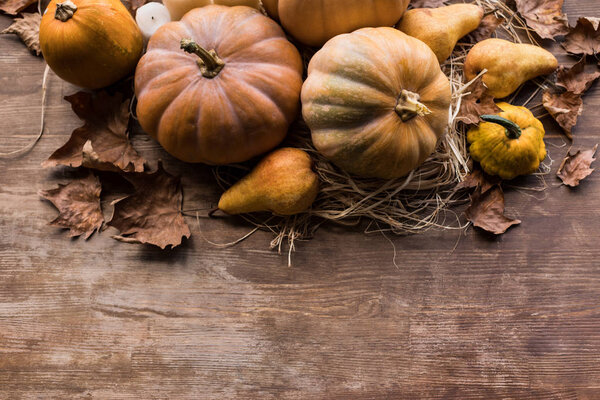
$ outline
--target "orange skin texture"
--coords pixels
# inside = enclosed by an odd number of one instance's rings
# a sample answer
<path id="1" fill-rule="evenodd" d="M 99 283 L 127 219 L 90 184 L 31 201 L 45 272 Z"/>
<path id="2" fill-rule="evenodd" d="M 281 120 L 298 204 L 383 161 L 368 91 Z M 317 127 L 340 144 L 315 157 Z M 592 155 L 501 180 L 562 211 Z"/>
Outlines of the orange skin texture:
<path id="1" fill-rule="evenodd" d="M 340 34 L 348 33 L 360 28 L 367 27 L 392 26 L 398 22 L 409 4 L 409 0 L 268 0 L 263 2 L 270 15 L 278 17 L 283 27 L 294 37 L 302 43 L 311 46 L 321 46 L 330 39 Z"/>
<path id="2" fill-rule="evenodd" d="M 332 39 L 312 58 L 302 93 L 303 116 L 311 130 L 313 143 L 320 152 L 344 170 L 360 176 L 390 179 L 404 176 L 423 163 L 436 147 L 447 126 L 451 93 L 449 81 L 442 71 L 435 55 L 426 44 L 393 28 L 366 28 Z M 403 121 L 395 110 L 403 89 L 420 95 L 420 102 L 430 109 L 430 114 Z"/>
<path id="3" fill-rule="evenodd" d="M 552 53 L 538 46 L 527 44 L 518 44 L 500 39 L 487 39 L 476 44 L 469 52 L 465 61 L 464 70 L 467 80 L 473 80 L 484 68 L 488 71 L 483 77 L 483 81 L 493 96 L 497 98 L 507 97 L 517 90 L 523 83 L 536 77 L 554 72 L 558 66 L 558 62 Z"/>
<path id="4" fill-rule="evenodd" d="M 69 20 L 63 22 L 55 18 L 57 0 L 52 0 L 40 23 L 40 45 L 44 58 L 51 69 L 64 80 L 78 86 L 90 89 L 97 89 L 111 85 L 134 71 L 143 50 L 143 37 L 137 25 L 129 13 L 119 0 L 71 0 L 78 8 Z"/>
<path id="5" fill-rule="evenodd" d="M 262 0 L 262 3 L 269 16 L 276 20 L 279 20 L 278 7 L 278 0 Z"/>
<path id="6" fill-rule="evenodd" d="M 257 166 L 245 177 L 224 193 L 220 199 L 218 207 L 227 214 L 234 215 L 262 211 L 269 211 L 279 215 L 295 215 L 308 210 L 316 199 L 319 188 L 319 180 L 317 175 L 312 169 L 312 161 L 309 155 L 302 150 L 295 148 L 283 148 L 274 151 L 261 160 Z"/>
<path id="7" fill-rule="evenodd" d="M 424 42 L 433 50 L 437 57 L 439 62 L 442 63 L 450 56 L 458 40 L 477 28 L 480 23 L 484 13 L 482 8 L 476 5 L 470 4 L 453 4 L 453 5 L 431 9 L 427 8 L 417 9 L 413 9 L 406 12 L 397 26 L 399 30 Z"/>
<path id="8" fill-rule="evenodd" d="M 242 162 L 272 149 L 283 140 L 291 123 L 298 115 L 303 66 L 299 52 L 286 38 L 284 32 L 274 21 L 252 8 L 211 5 L 189 11 L 182 20 L 164 25 L 150 39 L 147 52 L 138 64 L 135 77 L 135 90 L 138 100 L 137 115 L 142 128 L 157 140 L 169 153 L 183 161 L 216 165 Z M 190 38 L 207 50 L 214 50 L 226 64 L 217 76 L 211 79 L 203 76 L 197 62 L 199 58 L 180 49 L 180 40 Z"/>

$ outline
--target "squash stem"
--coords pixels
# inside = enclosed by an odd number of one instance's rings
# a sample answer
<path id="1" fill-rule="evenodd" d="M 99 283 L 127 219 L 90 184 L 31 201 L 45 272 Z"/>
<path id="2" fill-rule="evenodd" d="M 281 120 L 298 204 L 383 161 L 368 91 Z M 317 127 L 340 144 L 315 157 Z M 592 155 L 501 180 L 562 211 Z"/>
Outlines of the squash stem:
<path id="1" fill-rule="evenodd" d="M 70 0 L 66 0 L 66 1 L 56 4 L 55 19 L 65 22 L 72 18 L 74 14 L 78 7 Z"/>
<path id="2" fill-rule="evenodd" d="M 219 58 L 215 50 L 207 51 L 191 39 L 182 39 L 180 45 L 183 50 L 191 54 L 195 54 L 199 57 L 198 64 L 203 76 L 210 79 L 215 78 L 220 72 L 224 68 L 225 64 L 223 60 Z"/>
<path id="3" fill-rule="evenodd" d="M 399 98 L 397 104 L 395 108 L 396 113 L 399 115 L 403 122 L 406 122 L 417 116 L 423 116 L 431 114 L 431 110 L 426 106 L 419 102 L 420 96 L 416 93 L 408 91 L 403 89 Z"/>
<path id="4" fill-rule="evenodd" d="M 497 115 L 483 115 L 479 118 L 486 122 L 494 123 L 500 125 L 504 127 L 506 136 L 510 139 L 519 139 L 522 133 L 521 129 L 516 123 L 505 118 L 501 117 Z"/>

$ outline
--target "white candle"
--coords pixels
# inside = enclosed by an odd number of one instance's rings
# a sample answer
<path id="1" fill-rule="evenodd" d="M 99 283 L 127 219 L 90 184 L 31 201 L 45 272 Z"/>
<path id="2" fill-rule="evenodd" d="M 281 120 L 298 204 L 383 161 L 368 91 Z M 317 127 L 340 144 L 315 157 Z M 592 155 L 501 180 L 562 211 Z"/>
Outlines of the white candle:
<path id="1" fill-rule="evenodd" d="M 168 9 L 162 4 L 154 2 L 150 2 L 137 9 L 136 16 L 136 21 L 141 31 L 145 41 L 147 42 L 154 32 L 163 25 L 171 21 L 171 18 Z"/>

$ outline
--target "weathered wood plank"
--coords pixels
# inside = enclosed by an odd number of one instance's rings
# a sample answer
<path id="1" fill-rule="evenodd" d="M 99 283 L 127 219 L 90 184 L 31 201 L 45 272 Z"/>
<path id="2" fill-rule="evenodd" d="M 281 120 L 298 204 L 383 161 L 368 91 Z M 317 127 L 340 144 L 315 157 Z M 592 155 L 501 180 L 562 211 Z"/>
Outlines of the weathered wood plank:
<path id="1" fill-rule="evenodd" d="M 241 219 L 201 220 L 202 236 L 194 218 L 188 219 L 195 236 L 179 249 L 163 253 L 150 247 L 125 245 L 110 239 L 110 230 L 87 241 L 67 239 L 63 231 L 47 225 L 56 212 L 36 195 L 39 189 L 50 187 L 74 174 L 67 169 L 43 170 L 39 165 L 81 123 L 62 98 L 76 90 L 51 74 L 48 96 L 48 123 L 45 137 L 27 156 L 14 161 L 0 161 L 0 399 L 62 398 L 137 399 L 141 398 L 384 399 L 600 399 L 600 249 L 597 244 L 600 216 L 600 175 L 594 174 L 576 190 L 560 187 L 553 175 L 545 177 L 550 189 L 543 193 L 524 193 L 507 189 L 507 208 L 524 222 L 499 239 L 471 230 L 467 233 L 433 231 L 420 236 L 394 238 L 397 266 L 393 264 L 394 249 L 386 238 L 331 226 L 319 231 L 314 240 L 299 245 L 290 269 L 286 257 L 267 250 L 270 234 L 259 233 L 232 249 L 216 249 L 201 238 L 227 243 L 251 230 Z M 0 36 L 0 147 L 7 152 L 26 144 L 37 130 L 43 61 L 30 55 L 16 39 Z M 182 175 L 188 208 L 211 208 L 220 194 L 208 167 L 186 165 L 171 158 L 143 133 L 134 134 L 134 144 L 149 160 L 164 159 L 167 171 Z M 576 146 L 590 146 L 600 141 L 600 119 L 594 110 L 600 106 L 600 88 L 596 85 L 585 98 L 587 110 L 576 129 Z M 545 119 L 554 171 L 566 152 L 565 141 L 553 123 Z M 578 15 L 600 16 L 594 0 L 584 0 L 564 5 L 573 23 Z M 534 178 L 515 181 L 517 187 L 538 184 Z M 0 29 L 8 25 L 9 18 L 0 16 Z M 561 62 L 574 62 L 572 58 L 561 56 Z"/>

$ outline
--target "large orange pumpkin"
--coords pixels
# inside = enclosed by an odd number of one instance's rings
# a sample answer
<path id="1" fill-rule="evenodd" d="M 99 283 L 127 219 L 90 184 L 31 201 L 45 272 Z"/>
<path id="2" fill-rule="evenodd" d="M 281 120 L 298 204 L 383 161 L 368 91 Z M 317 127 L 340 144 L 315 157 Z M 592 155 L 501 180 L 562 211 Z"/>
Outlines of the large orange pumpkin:
<path id="1" fill-rule="evenodd" d="M 449 107 L 451 99 L 451 89 L 448 79 L 441 70 L 436 56 L 430 48 L 422 42 L 392 28 L 382 27 L 378 28 L 366 28 L 332 39 L 312 58 L 302 92 L 303 116 L 311 130 L 314 144 L 317 149 L 341 168 L 356 175 L 389 179 L 404 176 L 424 162 L 435 149 L 448 124 Z"/>
<path id="2" fill-rule="evenodd" d="M 119 0 L 68 0 L 62 1 L 52 0 L 41 21 L 39 35 L 41 49 L 48 66 L 63 80 L 85 88 L 94 89 L 101 88 L 112 84 L 134 71 L 143 49 L 143 38 L 137 25 L 127 10 Z"/>
<path id="3" fill-rule="evenodd" d="M 210 5 L 189 11 L 179 22 L 171 22 L 161 27 L 150 39 L 147 52 L 138 64 L 135 79 L 135 91 L 138 99 L 137 116 L 143 129 L 158 140 L 169 153 L 186 162 L 199 162 L 217 165 L 244 161 L 272 149 L 282 141 L 298 112 L 303 68 L 299 52 L 286 38 L 284 32 L 276 23 L 253 8 L 241 6 L 231 7 Z"/>
<path id="4" fill-rule="evenodd" d="M 398 22 L 409 4 L 409 0 L 263 0 L 263 3 L 270 16 L 280 20 L 283 27 L 293 36 L 302 43 L 312 46 L 321 46 L 328 40 L 340 34 L 351 32 L 359 28 L 369 27 L 392 26 Z"/>

